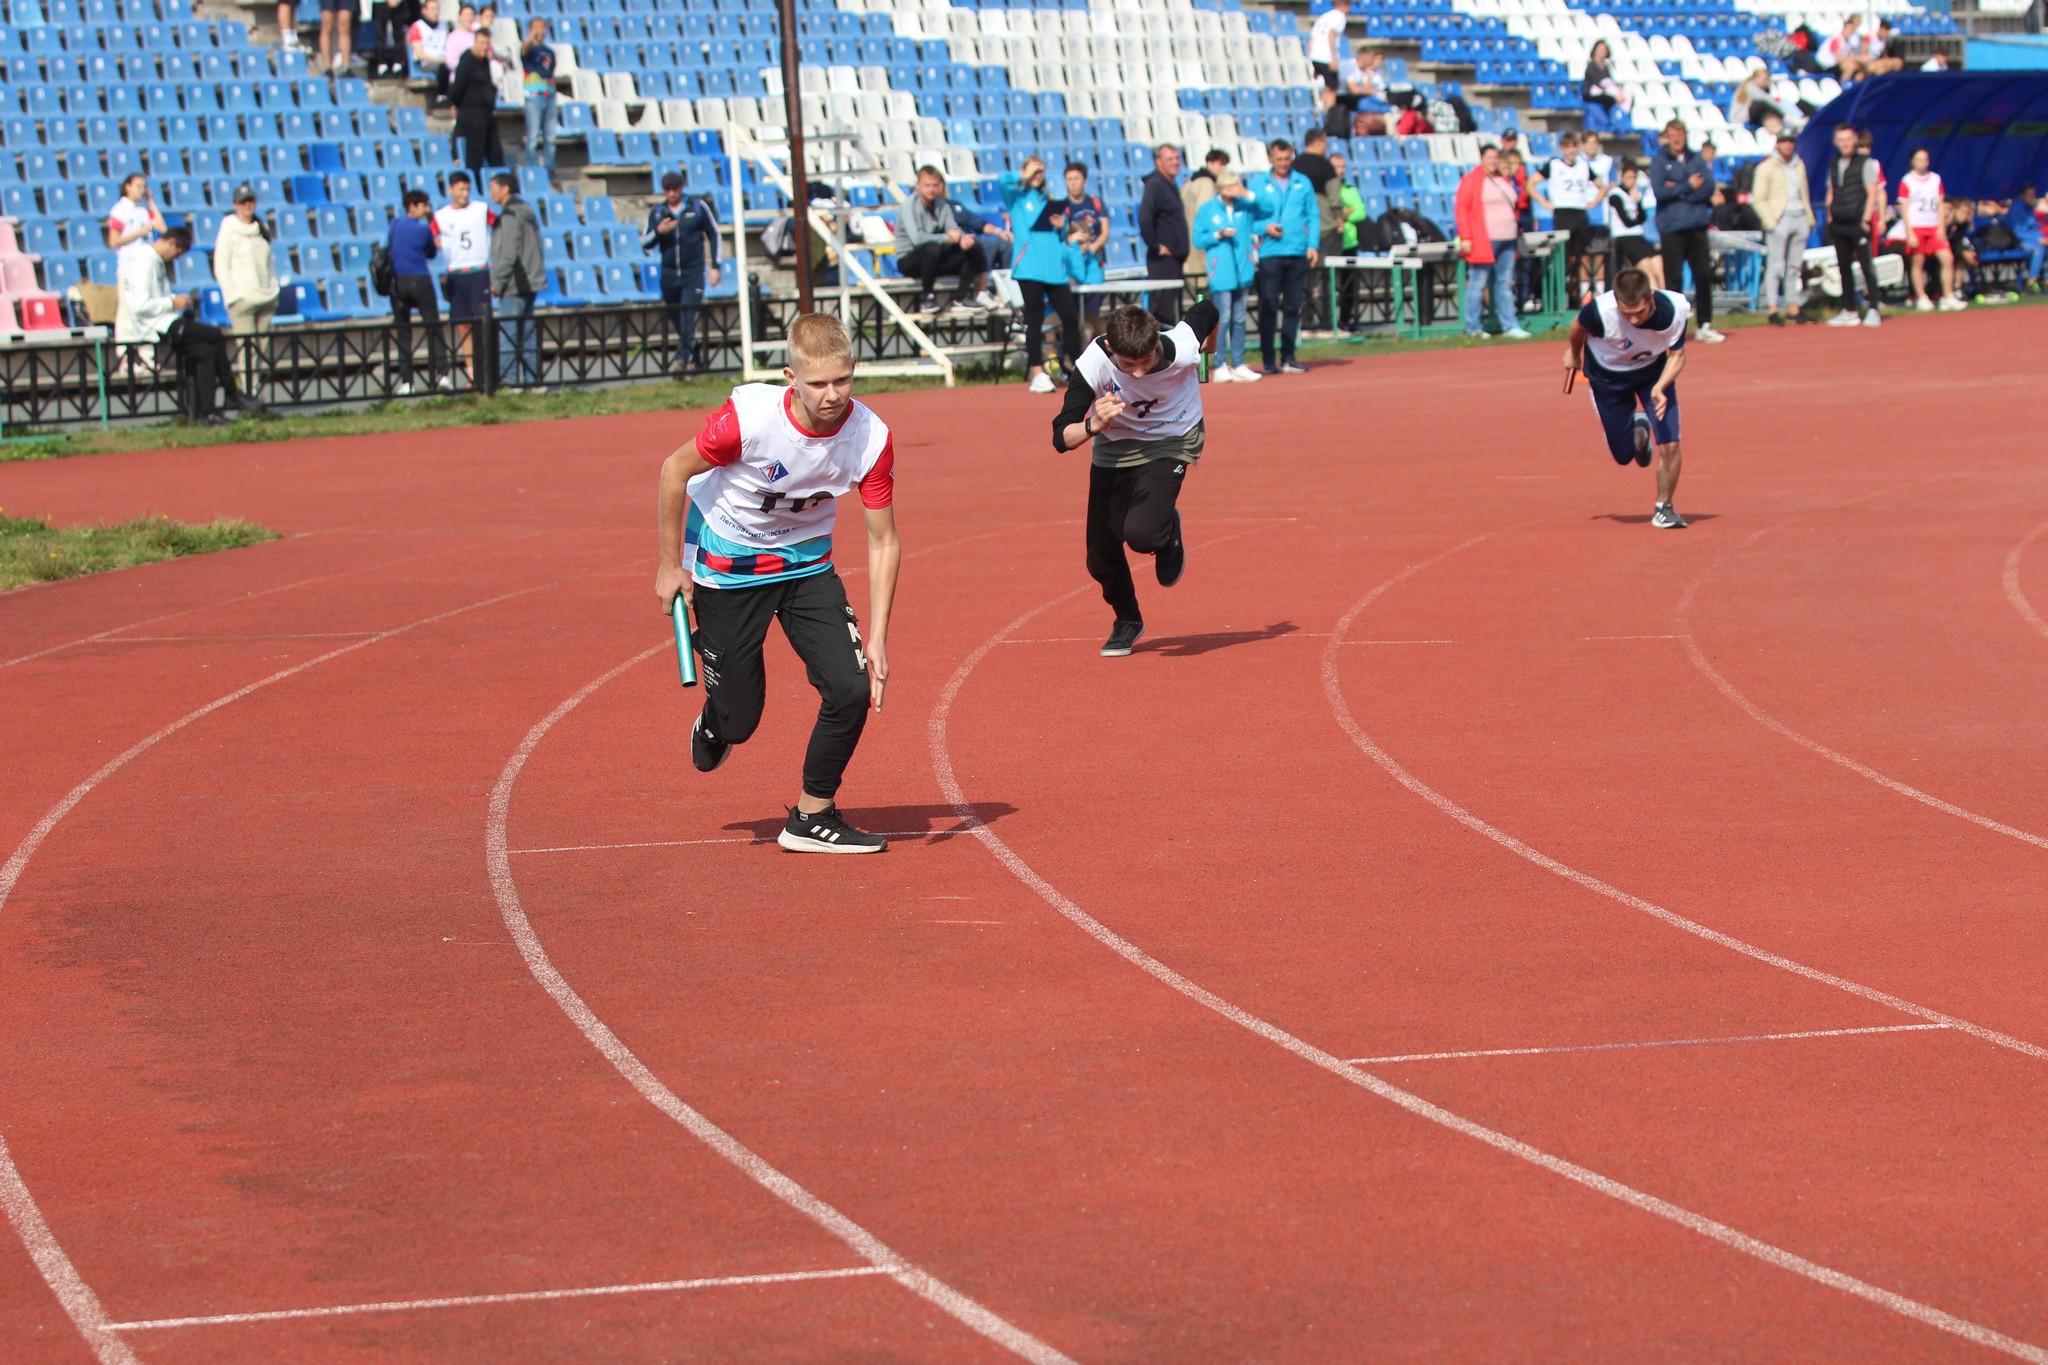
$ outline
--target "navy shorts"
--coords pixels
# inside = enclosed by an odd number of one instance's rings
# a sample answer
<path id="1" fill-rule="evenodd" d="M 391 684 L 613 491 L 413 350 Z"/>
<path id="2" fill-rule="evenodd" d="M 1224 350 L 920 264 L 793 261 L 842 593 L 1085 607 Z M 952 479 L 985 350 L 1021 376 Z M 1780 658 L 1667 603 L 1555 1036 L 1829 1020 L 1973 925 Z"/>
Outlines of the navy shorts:
<path id="1" fill-rule="evenodd" d="M 445 276 L 447 297 L 450 305 L 450 319 L 456 321 L 473 321 L 486 315 L 490 275 L 488 268 L 467 271 L 451 272 Z"/>
<path id="2" fill-rule="evenodd" d="M 320 8 L 322 12 L 358 13 L 358 8 L 357 0 L 320 0 Z"/>
<path id="3" fill-rule="evenodd" d="M 1637 410 L 1649 415 L 1657 444 L 1667 444 L 1680 440 L 1680 410 L 1675 384 L 1666 390 L 1665 416 L 1658 418 L 1651 409 L 1650 391 L 1662 374 L 1668 357 L 1664 357 L 1635 371 L 1616 372 L 1602 369 L 1588 360 L 1585 371 L 1589 393 L 1600 418 L 1610 454 L 1619 465 L 1632 462 L 1635 455 L 1633 424 Z"/>

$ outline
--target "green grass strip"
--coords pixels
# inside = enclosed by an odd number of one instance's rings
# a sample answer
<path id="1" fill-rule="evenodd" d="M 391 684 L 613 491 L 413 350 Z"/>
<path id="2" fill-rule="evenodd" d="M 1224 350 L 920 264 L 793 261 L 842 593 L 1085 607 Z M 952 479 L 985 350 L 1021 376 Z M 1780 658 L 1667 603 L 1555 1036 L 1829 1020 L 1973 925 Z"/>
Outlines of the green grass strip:
<path id="1" fill-rule="evenodd" d="M 200 525 L 181 523 L 161 515 L 141 517 L 126 523 L 57 527 L 42 518 L 0 515 L 0 592 L 36 582 L 52 581 L 190 555 L 251 545 L 277 539 L 277 533 L 242 519 L 220 519 Z"/>

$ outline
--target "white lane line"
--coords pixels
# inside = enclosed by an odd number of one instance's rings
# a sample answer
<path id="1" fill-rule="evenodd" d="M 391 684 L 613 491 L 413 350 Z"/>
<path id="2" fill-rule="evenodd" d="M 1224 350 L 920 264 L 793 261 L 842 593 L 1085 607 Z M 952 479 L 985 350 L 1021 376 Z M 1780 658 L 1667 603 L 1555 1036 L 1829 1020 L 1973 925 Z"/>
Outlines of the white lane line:
<path id="1" fill-rule="evenodd" d="M 323 653 L 268 675 L 192 711 L 130 746 L 72 789 L 43 816 L 0 869 L 0 911 L 4 909 L 26 866 L 57 825 L 98 786 L 151 748 L 203 718 L 258 691 L 320 665 L 420 627 L 557 585 L 566 579 L 530 586 L 420 619 Z M 97 1295 L 87 1285 L 49 1227 L 5 1145 L 0 1140 L 0 1205 L 36 1266 L 101 1365 L 137 1365 L 132 1351 L 114 1332 Z"/>
<path id="2" fill-rule="evenodd" d="M 1726 700 L 1771 732 L 1894 793 L 1997 834 L 2048 851 L 2048 838 L 1985 816 L 1889 776 L 1794 729 L 1754 703 L 1712 664 L 1690 630 L 1690 617 L 1695 597 L 1714 569 L 1710 569 L 1687 585 L 1677 605 L 1676 620 L 1689 660 Z M 1753 532 L 1722 558 L 1731 558 L 1763 537 L 1805 518 L 1804 513 Z M 2017 588 L 2017 555 L 2028 542 L 2024 539 L 2007 560 L 2008 598 Z M 1899 489 L 1893 488 L 1866 495 L 1858 503 Z"/>
<path id="3" fill-rule="evenodd" d="M 1083 590 L 1079 589 L 1023 614 L 968 656 L 949 678 L 932 713 L 929 729 L 930 758 L 943 796 L 1001 864 L 1064 918 L 1109 950 L 1174 991 L 1298 1057 L 1413 1114 L 1766 1263 L 1865 1300 L 1907 1318 L 2038 1365 L 2048 1365 L 2047 1350 L 1818 1263 L 1468 1119 L 1369 1073 L 1237 1006 L 1187 978 L 1104 925 L 1052 886 L 987 825 L 978 822 L 957 778 L 951 758 L 947 729 L 951 710 L 968 677 L 1001 639 Z M 1375 589 L 1341 621 L 1323 658 L 1326 690 L 1335 685 L 1337 644 L 1359 612 L 1388 588 L 1425 568 L 1491 536 L 1488 532 L 1404 571 Z"/>
<path id="4" fill-rule="evenodd" d="M 178 636 L 174 635 L 116 635 L 105 638 L 100 643 L 115 644 L 176 643 L 196 642 L 201 643 L 224 643 L 366 638 L 376 633 L 371 631 L 281 633 L 213 636 L 203 635 Z"/>
<path id="5" fill-rule="evenodd" d="M 829 1270 L 779 1273 L 611 1285 L 582 1288 L 401 1300 L 303 1309 L 267 1311 L 109 1323 L 110 1330 L 123 1332 L 255 1323 L 480 1306 L 776 1284 L 870 1276 L 887 1273 L 874 1265 Z"/>
<path id="6" fill-rule="evenodd" d="M 1338 642 L 1345 645 L 1368 646 L 1432 645 L 1449 645 L 1457 642 L 1449 639 L 1362 639 Z M 1329 638 L 1328 633 L 1323 633 L 1317 638 Z"/>
<path id="7" fill-rule="evenodd" d="M 1391 1055 L 1346 1059 L 1352 1065 L 1369 1065 L 1389 1063 L 1593 1052 L 1616 1050 L 1647 1049 L 1837 1037 L 1922 1031 L 1947 1031 L 1947 1025 L 1919 1023 L 1749 1035 L 1593 1044 L 1474 1050 Z"/>
<path id="8" fill-rule="evenodd" d="M 673 646 L 666 641 L 632 657 L 586 684 L 533 726 L 503 767 L 490 801 L 485 830 L 487 868 L 503 921 L 533 976 L 581 1034 L 643 1098 L 785 1204 L 806 1217 L 904 1286 L 984 1337 L 1036 1365 L 1073 1365 L 1068 1357 L 902 1257 L 874 1235 L 751 1150 L 675 1094 L 601 1020 L 553 964 L 524 911 L 510 863 L 506 834 L 511 798 L 519 774 L 548 732 L 596 691 L 640 663 L 668 652 Z"/>
<path id="9" fill-rule="evenodd" d="M 1676 634 L 1624 634 L 1622 635 L 1598 635 L 1581 637 L 1587 641 L 1632 641 L 1655 640 L 1670 640 L 1683 638 Z"/>
<path id="10" fill-rule="evenodd" d="M 737 844 L 757 845 L 775 843 L 775 837 L 732 836 L 681 840 L 651 841 L 523 848 L 513 848 L 505 850 L 511 855 L 620 850 L 647 848 Z M 870 831 L 886 838 L 918 838 L 932 836 L 961 834 L 967 832 L 964 828 L 938 830 Z"/>
<path id="11" fill-rule="evenodd" d="M 2035 540 L 2048 531 L 2048 521 L 2032 530 L 2015 545 L 2005 561 L 2002 578 L 2004 591 L 2008 601 L 2018 613 L 2036 632 L 2048 638 L 2048 623 L 2035 610 L 2022 589 L 2019 575 L 2020 565 L 2025 554 Z"/>

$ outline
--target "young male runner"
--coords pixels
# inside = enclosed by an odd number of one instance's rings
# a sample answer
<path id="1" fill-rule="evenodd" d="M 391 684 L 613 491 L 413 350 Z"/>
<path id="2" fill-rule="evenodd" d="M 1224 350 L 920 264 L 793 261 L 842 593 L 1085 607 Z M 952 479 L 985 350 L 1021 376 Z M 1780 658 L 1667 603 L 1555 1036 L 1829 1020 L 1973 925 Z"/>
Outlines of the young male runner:
<path id="1" fill-rule="evenodd" d="M 835 317 L 814 313 L 797 318 L 788 331 L 787 388 L 757 383 L 738 386 L 697 437 L 666 457 L 659 480 L 657 597 L 665 614 L 679 592 L 692 607 L 706 696 L 692 733 L 692 759 L 698 771 L 712 772 L 757 729 L 766 697 L 762 649 L 770 621 L 776 617 L 822 699 L 804 764 L 802 791 L 777 842 L 798 852 L 871 853 L 884 850 L 886 839 L 854 829 L 835 808 L 835 795 L 866 723 L 868 708 L 881 709 L 888 670 L 886 643 L 901 552 L 893 512 L 893 446 L 889 429 L 851 395 L 855 365 L 848 335 Z M 833 563 L 831 537 L 837 496 L 859 487 L 867 528 L 871 634 L 865 643 Z"/>
<path id="2" fill-rule="evenodd" d="M 1682 294 L 1654 289 L 1644 271 L 1632 267 L 1618 272 L 1614 287 L 1584 306 L 1571 327 L 1565 361 L 1567 369 L 1584 372 L 1612 456 L 1618 464 L 1650 465 L 1653 446 L 1657 457 L 1656 500 L 1650 525 L 1663 529 L 1683 528 L 1687 524 L 1672 506 L 1681 467 L 1679 402 L 1674 383 L 1685 364 L 1684 346 L 1690 305 Z"/>
<path id="3" fill-rule="evenodd" d="M 1155 556 L 1155 576 L 1162 587 L 1174 586 L 1184 573 L 1186 554 L 1176 500 L 1187 470 L 1202 454 L 1205 436 L 1196 362 L 1212 343 L 1220 313 L 1215 303 L 1204 299 L 1167 331 L 1143 306 L 1125 305 L 1106 314 L 1104 334 L 1088 344 L 1072 367 L 1063 409 L 1053 423 L 1053 445 L 1064 452 L 1094 439 L 1085 535 L 1087 568 L 1115 615 L 1112 632 L 1099 652 L 1105 657 L 1127 657 L 1143 633 L 1143 621 L 1124 548 Z"/>

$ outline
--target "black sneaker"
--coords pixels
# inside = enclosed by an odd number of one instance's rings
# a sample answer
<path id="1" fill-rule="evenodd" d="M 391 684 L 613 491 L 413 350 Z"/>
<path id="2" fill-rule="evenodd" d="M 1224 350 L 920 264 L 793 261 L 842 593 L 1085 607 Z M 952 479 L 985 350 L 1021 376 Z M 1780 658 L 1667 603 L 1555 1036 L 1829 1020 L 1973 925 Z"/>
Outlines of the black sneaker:
<path id="1" fill-rule="evenodd" d="M 887 840 L 881 836 L 861 832 L 849 824 L 833 805 L 809 815 L 796 808 L 790 808 L 788 820 L 777 838 L 778 844 L 788 851 L 842 854 L 879 853 L 887 848 Z"/>
<path id="2" fill-rule="evenodd" d="M 928 293 L 921 296 L 916 310 L 918 314 L 928 316 L 936 316 L 939 311 L 939 302 L 935 294 Z"/>
<path id="3" fill-rule="evenodd" d="M 1773 311 L 1768 314 L 1767 320 L 1768 324 L 1775 327 L 1785 325 L 1785 319 L 1783 315 L 1777 311 Z"/>
<path id="4" fill-rule="evenodd" d="M 1123 657 L 1131 654 L 1136 643 L 1142 636 L 1144 628 L 1141 620 L 1119 620 L 1115 622 L 1111 634 L 1099 651 L 1102 657 Z"/>
<path id="5" fill-rule="evenodd" d="M 1650 417 L 1639 412 L 1634 419 L 1634 459 L 1636 464 L 1647 467 L 1651 462 L 1654 451 L 1654 430 Z"/>
<path id="6" fill-rule="evenodd" d="M 1658 503 L 1655 508 L 1650 523 L 1653 527 L 1661 529 L 1684 529 L 1688 523 L 1678 514 L 1671 503 Z"/>
<path id="7" fill-rule="evenodd" d="M 694 765 L 699 771 L 708 773 L 718 768 L 728 757 L 733 746 L 729 743 L 712 737 L 705 731 L 704 716 L 701 712 L 692 728 L 692 756 Z"/>
<path id="8" fill-rule="evenodd" d="M 1160 587 L 1171 587 L 1179 581 L 1183 574 L 1186 561 L 1186 548 L 1181 534 L 1179 514 L 1176 510 L 1174 535 L 1170 544 L 1155 554 L 1155 574 Z"/>

